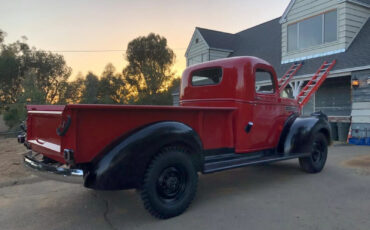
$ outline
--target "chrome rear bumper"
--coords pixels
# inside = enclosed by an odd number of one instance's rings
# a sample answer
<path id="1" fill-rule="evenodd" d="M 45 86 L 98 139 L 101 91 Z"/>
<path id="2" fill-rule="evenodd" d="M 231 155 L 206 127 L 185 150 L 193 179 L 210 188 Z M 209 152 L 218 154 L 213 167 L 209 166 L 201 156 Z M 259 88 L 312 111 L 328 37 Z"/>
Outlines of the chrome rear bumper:
<path id="1" fill-rule="evenodd" d="M 84 184 L 83 183 L 83 170 L 79 169 L 70 169 L 62 167 L 58 167 L 50 164 L 46 164 L 36 159 L 34 155 L 33 156 L 32 151 L 30 151 L 26 153 L 22 156 L 24 157 L 23 162 L 26 168 L 31 171 L 35 174 L 41 177 L 54 180 L 70 183 Z"/>

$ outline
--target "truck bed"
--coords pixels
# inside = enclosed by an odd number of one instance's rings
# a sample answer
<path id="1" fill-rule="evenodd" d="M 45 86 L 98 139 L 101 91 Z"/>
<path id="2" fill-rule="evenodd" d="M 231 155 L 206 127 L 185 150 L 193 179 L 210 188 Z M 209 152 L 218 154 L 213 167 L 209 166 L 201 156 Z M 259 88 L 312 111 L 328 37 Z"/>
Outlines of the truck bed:
<path id="1" fill-rule="evenodd" d="M 90 162 L 100 153 L 106 148 L 118 140 L 124 138 L 134 131 L 153 123 L 164 121 L 175 121 L 183 123 L 189 126 L 197 132 L 201 139 L 204 149 L 233 148 L 234 144 L 234 112 L 237 108 L 229 107 L 163 106 L 143 106 L 121 105 L 68 105 L 64 106 L 36 105 L 30 105 L 26 107 L 28 111 L 27 128 L 27 140 L 30 145 L 31 149 L 59 162 L 65 163 L 63 156 L 63 149 L 73 149 L 75 153 L 75 163 L 82 163 Z M 69 116 L 71 120 L 70 126 L 64 136 L 59 136 L 56 131 L 62 123 L 67 121 Z"/>

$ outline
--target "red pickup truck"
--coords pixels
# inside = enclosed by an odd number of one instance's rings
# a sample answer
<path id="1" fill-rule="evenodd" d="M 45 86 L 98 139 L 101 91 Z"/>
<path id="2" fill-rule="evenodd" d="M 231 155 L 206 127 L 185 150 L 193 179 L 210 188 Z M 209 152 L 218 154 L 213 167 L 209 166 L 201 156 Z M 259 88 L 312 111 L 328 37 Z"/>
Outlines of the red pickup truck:
<path id="1" fill-rule="evenodd" d="M 331 138 L 329 125 L 326 115 L 319 112 L 308 116 L 300 116 L 299 101 L 287 98 L 282 98 L 276 73 L 271 65 L 265 61 L 254 57 L 238 57 L 213 61 L 189 67 L 183 72 L 180 96 L 180 106 L 85 105 L 67 105 L 63 106 L 41 105 L 27 105 L 28 114 L 25 133 L 17 138 L 30 150 L 24 155 L 24 164 L 33 171 L 47 177 L 59 180 L 81 183 L 88 188 L 103 190 L 137 189 L 141 191 L 141 195 L 145 208 L 156 218 L 169 218 L 180 214 L 186 210 L 195 196 L 199 172 L 204 174 L 251 165 L 298 158 L 301 168 L 308 173 L 319 173 L 324 167 Z"/>

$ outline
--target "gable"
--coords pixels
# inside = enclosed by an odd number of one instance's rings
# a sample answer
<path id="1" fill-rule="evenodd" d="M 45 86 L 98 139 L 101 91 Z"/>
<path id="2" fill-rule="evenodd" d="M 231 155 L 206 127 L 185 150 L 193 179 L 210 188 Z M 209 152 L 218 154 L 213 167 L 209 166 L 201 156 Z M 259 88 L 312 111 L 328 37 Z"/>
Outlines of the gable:
<path id="1" fill-rule="evenodd" d="M 194 56 L 199 55 L 210 48 L 208 44 L 199 31 L 197 27 L 194 32 L 190 42 L 186 51 L 185 56 L 189 58 Z"/>
<path id="2" fill-rule="evenodd" d="M 305 5 L 310 7 L 308 7 L 308 9 L 317 7 L 315 8 L 325 7 L 325 6 L 334 4 L 335 2 L 338 3 L 348 2 L 362 6 L 369 8 L 370 8 L 370 0 L 328 0 L 330 1 L 324 0 L 291 0 L 288 6 L 285 10 L 280 20 L 281 24 L 287 21 L 288 19 L 289 21 L 288 16 L 291 12 L 293 9 L 293 11 L 302 7 L 302 10 Z"/>
<path id="3" fill-rule="evenodd" d="M 295 0 L 291 2 L 292 4 L 282 19 L 289 23 L 304 19 L 325 11 L 328 11 L 336 8 L 339 2 L 338 0 Z"/>

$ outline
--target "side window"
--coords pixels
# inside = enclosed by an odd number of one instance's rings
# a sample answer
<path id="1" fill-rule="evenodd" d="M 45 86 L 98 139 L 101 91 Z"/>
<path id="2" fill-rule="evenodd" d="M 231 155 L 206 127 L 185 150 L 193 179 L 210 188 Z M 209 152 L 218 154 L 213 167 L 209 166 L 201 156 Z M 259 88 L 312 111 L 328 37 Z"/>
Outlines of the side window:
<path id="1" fill-rule="evenodd" d="M 275 92 L 273 77 L 271 73 L 265 70 L 259 69 L 257 69 L 255 75 L 255 84 L 256 92 L 258 93 L 267 94 L 271 94 Z"/>
<path id="2" fill-rule="evenodd" d="M 191 82 L 193 86 L 200 86 L 211 85 L 215 85 L 221 82 L 222 78 L 222 69 L 220 68 L 210 68 L 208 69 L 204 69 L 195 71 L 192 73 Z"/>

